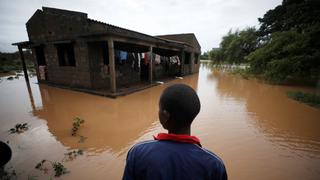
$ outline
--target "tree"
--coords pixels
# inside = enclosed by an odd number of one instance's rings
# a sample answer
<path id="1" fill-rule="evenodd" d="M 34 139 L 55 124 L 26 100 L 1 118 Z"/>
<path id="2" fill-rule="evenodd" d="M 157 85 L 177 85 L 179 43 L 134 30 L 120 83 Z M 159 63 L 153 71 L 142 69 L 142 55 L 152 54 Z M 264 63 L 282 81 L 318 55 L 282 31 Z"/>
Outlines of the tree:
<path id="1" fill-rule="evenodd" d="M 222 50 L 221 52 L 220 48 L 212 48 L 211 52 L 210 50 L 209 53 L 209 59 L 210 59 L 216 62 L 216 63 L 220 63 L 222 60 Z"/>
<path id="2" fill-rule="evenodd" d="M 320 53 L 319 49 L 320 45 L 320 24 L 309 27 L 303 31 L 305 32 L 300 34 L 298 29 L 291 29 L 290 31 L 276 32 L 271 34 L 271 40 L 269 41 L 260 48 L 250 54 L 247 58 L 250 64 L 250 72 L 264 75 L 269 80 L 276 83 L 281 83 L 289 79 L 300 80 L 315 82 L 320 74 Z"/>
<path id="3" fill-rule="evenodd" d="M 209 52 L 211 51 L 205 51 L 207 52 L 202 52 L 204 53 L 200 55 L 200 59 L 208 60 L 209 58 Z"/>
<path id="4" fill-rule="evenodd" d="M 269 36 L 272 33 L 280 31 L 287 31 L 294 27 L 299 33 L 304 29 L 320 22 L 320 1 L 316 0 L 283 0 L 282 4 L 276 7 L 275 9 L 267 11 L 263 18 L 258 18 L 261 26 L 259 30 L 260 36 L 265 37 Z"/>
<path id="5" fill-rule="evenodd" d="M 246 58 L 250 65 L 250 72 L 263 75 L 270 80 L 277 83 L 281 83 L 290 79 L 316 82 L 319 77 L 320 73 L 320 2 L 307 0 L 284 0 L 281 5 L 272 10 L 269 10 L 263 17 L 259 19 L 261 26 L 259 30 L 259 40 L 262 42 L 257 50 L 253 52 Z"/>
<path id="6" fill-rule="evenodd" d="M 235 32 L 229 31 L 227 35 L 222 38 L 219 49 L 214 49 L 209 52 L 209 57 L 219 62 L 235 63 L 239 64 L 245 62 L 245 57 L 250 53 L 255 50 L 258 46 L 258 38 L 256 29 L 253 27 L 249 27 L 244 30 L 241 31 L 237 30 Z"/>

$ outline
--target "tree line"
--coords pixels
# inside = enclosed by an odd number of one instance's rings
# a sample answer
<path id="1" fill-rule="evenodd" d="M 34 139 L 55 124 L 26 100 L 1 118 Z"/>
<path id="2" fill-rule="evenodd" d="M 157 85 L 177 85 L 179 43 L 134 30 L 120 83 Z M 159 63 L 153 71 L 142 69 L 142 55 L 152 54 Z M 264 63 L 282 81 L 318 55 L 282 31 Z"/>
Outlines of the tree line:
<path id="1" fill-rule="evenodd" d="M 22 71 L 22 63 L 21 61 L 19 51 L 12 53 L 6 53 L 0 52 L 0 76 L 1 74 L 2 73 L 13 73 L 17 71 Z M 34 65 L 32 61 L 32 55 L 30 50 L 26 50 L 28 51 L 24 51 L 24 55 L 27 68 L 30 70 L 34 68 Z"/>
<path id="2" fill-rule="evenodd" d="M 243 63 L 249 64 L 248 73 L 262 76 L 269 80 L 277 83 L 281 83 L 292 80 L 305 81 L 316 83 L 320 77 L 320 1 L 314 0 L 283 0 L 282 4 L 273 9 L 266 12 L 262 18 L 257 18 L 261 26 L 257 29 L 251 26 L 241 30 L 230 31 L 223 37 L 219 47 L 211 50 L 202 54 L 202 58 L 207 58 L 212 60 L 216 63 L 234 63 L 238 64 Z"/>

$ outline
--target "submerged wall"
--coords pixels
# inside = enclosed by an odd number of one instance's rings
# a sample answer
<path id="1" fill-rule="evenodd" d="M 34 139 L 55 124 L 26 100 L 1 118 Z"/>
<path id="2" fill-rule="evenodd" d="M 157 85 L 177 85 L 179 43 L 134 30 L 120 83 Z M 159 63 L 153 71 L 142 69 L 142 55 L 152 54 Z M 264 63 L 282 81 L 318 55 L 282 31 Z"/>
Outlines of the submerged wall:
<path id="1" fill-rule="evenodd" d="M 92 88 L 95 89 L 99 89 L 110 90 L 110 83 L 111 79 L 110 72 L 110 68 L 109 66 L 104 64 L 103 57 L 103 50 L 102 45 L 101 47 L 102 42 L 95 42 L 91 43 L 88 43 L 88 61 L 90 65 L 90 73 Z"/>
<path id="2" fill-rule="evenodd" d="M 48 44 L 44 46 L 44 49 L 47 66 L 47 79 L 46 81 L 51 83 L 64 85 L 66 86 L 75 87 L 90 88 L 93 86 L 91 85 L 90 72 L 88 58 L 87 43 L 80 41 L 72 43 L 74 44 L 75 66 L 60 66 L 59 63 L 57 49 L 54 44 Z"/>

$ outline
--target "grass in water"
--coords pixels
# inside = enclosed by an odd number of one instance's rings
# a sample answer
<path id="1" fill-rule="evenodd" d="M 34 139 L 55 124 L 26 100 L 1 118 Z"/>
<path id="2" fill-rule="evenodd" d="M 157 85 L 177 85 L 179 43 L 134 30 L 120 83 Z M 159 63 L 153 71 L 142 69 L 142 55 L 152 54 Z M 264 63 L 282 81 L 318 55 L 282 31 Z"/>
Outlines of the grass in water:
<path id="1" fill-rule="evenodd" d="M 320 108 L 320 95 L 315 94 L 311 93 L 306 93 L 298 91 L 289 91 L 291 92 L 287 92 L 287 96 L 290 98 L 298 101 L 309 105 L 310 106 L 316 107 Z"/>
<path id="2" fill-rule="evenodd" d="M 242 69 L 244 68 L 235 67 L 237 68 L 233 68 L 230 72 L 232 72 L 230 73 L 236 75 L 240 75 L 245 79 L 249 79 L 250 75 L 251 74 L 249 74 L 247 69 Z"/>
<path id="3" fill-rule="evenodd" d="M 45 166 L 45 163 L 50 163 L 51 166 L 55 173 L 55 177 L 60 177 L 62 175 L 69 173 L 69 171 L 65 168 L 63 164 L 59 162 L 54 162 L 47 160 L 42 160 L 42 161 L 38 163 L 35 167 L 37 169 L 44 172 L 46 174 L 48 173 L 49 169 L 49 168 Z"/>
<path id="4" fill-rule="evenodd" d="M 73 125 L 72 132 L 72 136 L 76 136 L 77 132 L 82 124 L 85 122 L 84 120 L 78 117 L 74 118 L 72 125 Z"/>

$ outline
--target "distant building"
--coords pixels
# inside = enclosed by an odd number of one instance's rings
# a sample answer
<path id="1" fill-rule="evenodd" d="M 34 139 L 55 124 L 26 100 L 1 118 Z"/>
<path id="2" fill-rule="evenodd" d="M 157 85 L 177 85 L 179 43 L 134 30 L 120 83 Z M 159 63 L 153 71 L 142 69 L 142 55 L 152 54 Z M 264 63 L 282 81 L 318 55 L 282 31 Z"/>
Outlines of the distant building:
<path id="1" fill-rule="evenodd" d="M 29 40 L 30 41 L 14 43 L 19 48 L 23 61 L 23 48 L 31 49 L 33 53 L 36 66 L 37 76 L 40 83 L 45 83 L 61 87 L 74 89 L 107 96 L 116 96 L 126 94 L 147 87 L 154 85 L 155 81 L 172 78 L 176 76 L 182 76 L 198 72 L 199 68 L 199 56 L 201 52 L 201 48 L 194 34 L 180 34 L 156 36 L 152 36 L 138 32 L 118 27 L 88 18 L 86 13 L 43 7 L 42 10 L 37 10 L 26 24 Z"/>

